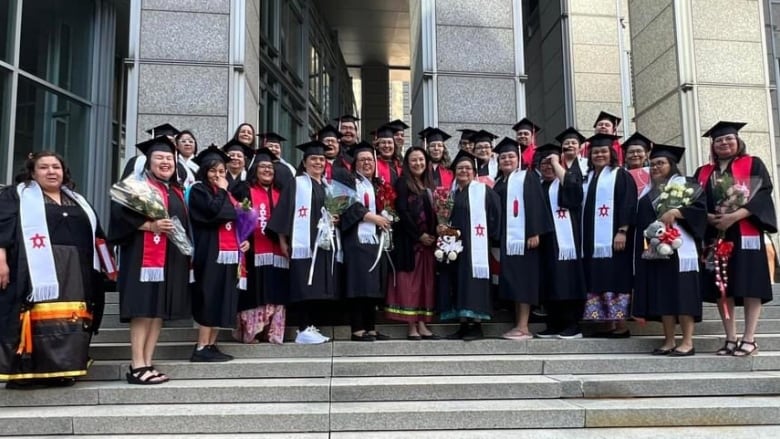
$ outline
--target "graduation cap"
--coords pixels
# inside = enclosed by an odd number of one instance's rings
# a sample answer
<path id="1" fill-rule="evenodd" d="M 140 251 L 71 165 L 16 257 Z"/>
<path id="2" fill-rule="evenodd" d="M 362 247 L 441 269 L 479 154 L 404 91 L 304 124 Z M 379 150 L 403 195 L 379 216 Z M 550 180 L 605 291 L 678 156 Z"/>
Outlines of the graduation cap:
<path id="1" fill-rule="evenodd" d="M 261 148 L 266 142 L 276 143 L 280 143 L 287 140 L 287 139 L 278 134 L 274 132 L 268 132 L 260 133 L 256 135 L 258 137 L 262 139 Z"/>
<path id="2" fill-rule="evenodd" d="M 200 152 L 193 160 L 198 166 L 203 166 L 204 164 L 213 160 L 218 160 L 222 162 L 222 163 L 226 163 L 230 161 L 230 159 L 217 145 L 213 144 L 207 148 Z"/>
<path id="3" fill-rule="evenodd" d="M 346 122 L 350 122 L 354 123 L 356 128 L 357 128 L 357 122 L 361 119 L 351 114 L 346 114 L 334 119 L 333 120 L 338 122 L 338 126 L 337 130 L 340 132 L 342 124 L 342 123 Z"/>
<path id="4" fill-rule="evenodd" d="M 411 127 L 408 125 L 403 121 L 399 119 L 397 119 L 387 123 L 386 125 L 390 127 L 395 131 L 393 132 L 403 131 Z"/>
<path id="5" fill-rule="evenodd" d="M 154 152 L 160 151 L 175 154 L 176 150 L 175 145 L 171 139 L 165 135 L 160 135 L 156 137 L 137 144 L 136 147 L 144 154 L 148 157 Z"/>
<path id="6" fill-rule="evenodd" d="M 467 129 L 458 129 L 457 131 L 461 132 L 461 136 L 460 140 L 466 140 L 470 142 L 473 142 L 472 137 L 478 131 L 470 129 L 465 128 Z"/>
<path id="7" fill-rule="evenodd" d="M 577 140 L 580 144 L 584 143 L 586 139 L 584 135 L 583 135 L 577 130 L 573 127 L 569 127 L 563 131 L 556 136 L 555 139 L 562 144 L 564 141 L 572 138 Z"/>
<path id="8" fill-rule="evenodd" d="M 652 149 L 650 153 L 650 159 L 661 157 L 665 157 L 669 159 L 671 163 L 679 163 L 683 156 L 685 151 L 684 147 L 675 146 L 669 145 L 655 144 Z"/>
<path id="9" fill-rule="evenodd" d="M 553 154 L 558 154 L 559 156 L 562 152 L 562 148 L 559 144 L 547 143 L 543 145 L 536 148 L 534 155 L 539 158 L 543 158 Z"/>
<path id="10" fill-rule="evenodd" d="M 703 134 L 703 137 L 709 137 L 713 139 L 726 135 L 731 134 L 736 134 L 747 124 L 742 122 L 737 122 L 719 121 Z"/>
<path id="11" fill-rule="evenodd" d="M 299 150 L 303 152 L 304 159 L 310 156 L 315 155 L 323 156 L 326 148 L 325 144 L 318 140 L 312 140 L 312 141 L 295 146 Z"/>
<path id="12" fill-rule="evenodd" d="M 254 153 L 252 149 L 248 146 L 238 141 L 239 140 L 232 139 L 222 146 L 221 150 L 226 154 L 232 151 L 240 151 L 244 154 L 247 164 L 252 158 Z"/>
<path id="13" fill-rule="evenodd" d="M 250 169 L 255 163 L 266 162 L 273 162 L 279 159 L 269 148 L 265 147 L 261 147 L 255 151 L 253 160 L 250 165 Z"/>
<path id="14" fill-rule="evenodd" d="M 451 170 L 455 171 L 458 163 L 464 161 L 470 161 L 474 166 L 474 172 L 486 162 L 473 154 L 465 150 L 461 149 L 457 154 L 453 160 L 450 166 Z"/>
<path id="15" fill-rule="evenodd" d="M 428 127 L 418 133 L 419 137 L 423 140 L 425 144 L 433 142 L 444 142 L 452 137 L 442 130 L 438 128 Z"/>
<path id="16" fill-rule="evenodd" d="M 392 138 L 395 131 L 394 128 L 388 125 L 383 125 L 372 132 L 376 139 L 385 138 Z"/>
<path id="17" fill-rule="evenodd" d="M 338 128 L 337 128 L 332 125 L 328 124 L 323 127 L 315 134 L 315 138 L 320 141 L 325 138 L 330 137 L 334 137 L 340 139 L 342 136 Z"/>
<path id="18" fill-rule="evenodd" d="M 601 111 L 598 116 L 594 124 L 594 129 L 598 125 L 598 121 L 607 120 L 611 122 L 615 128 L 619 125 L 622 119 L 614 115 L 604 111 Z"/>
<path id="19" fill-rule="evenodd" d="M 598 133 L 587 139 L 591 147 L 595 147 L 612 146 L 615 140 L 619 139 L 621 137 L 616 135 L 610 134 Z"/>
<path id="20" fill-rule="evenodd" d="M 516 152 L 519 156 L 519 145 L 517 141 L 508 137 L 504 137 L 494 148 L 494 153 L 499 154 L 509 152 Z"/>
<path id="21" fill-rule="evenodd" d="M 515 124 L 512 128 L 514 131 L 525 130 L 531 131 L 533 133 L 539 133 L 542 129 L 537 125 L 527 118 L 523 118 Z"/>
<path id="22" fill-rule="evenodd" d="M 376 151 L 372 144 L 364 140 L 351 146 L 349 150 L 349 154 L 354 158 L 356 158 L 359 152 L 370 152 L 375 155 Z"/>
<path id="23" fill-rule="evenodd" d="M 484 142 L 490 142 L 499 137 L 485 130 L 481 130 L 476 132 L 471 136 L 470 141 L 475 143 Z"/>
<path id="24" fill-rule="evenodd" d="M 165 136 L 169 136 L 173 137 L 180 133 L 179 130 L 168 123 L 166 123 L 156 126 L 145 131 L 145 132 L 149 134 L 153 137 Z"/>
<path id="25" fill-rule="evenodd" d="M 639 132 L 635 132 L 622 143 L 621 147 L 625 153 L 629 146 L 636 145 L 642 146 L 646 151 L 650 151 L 653 146 L 653 142 L 648 138 Z"/>

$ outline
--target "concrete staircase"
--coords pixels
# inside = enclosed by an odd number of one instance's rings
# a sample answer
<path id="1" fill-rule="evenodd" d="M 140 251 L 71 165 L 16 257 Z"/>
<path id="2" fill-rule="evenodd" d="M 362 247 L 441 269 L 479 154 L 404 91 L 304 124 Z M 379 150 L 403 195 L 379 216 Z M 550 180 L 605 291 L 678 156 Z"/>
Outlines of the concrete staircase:
<path id="1" fill-rule="evenodd" d="M 780 437 L 780 372 L 780 306 L 766 305 L 759 330 L 760 356 L 744 358 L 718 357 L 711 354 L 724 343 L 716 307 L 707 304 L 703 323 L 697 324 L 696 356 L 684 358 L 653 357 L 647 353 L 659 345 L 660 325 L 632 323 L 631 339 L 531 340 L 524 342 L 490 339 L 472 342 L 450 341 L 395 341 L 364 343 L 342 341 L 350 336 L 348 327 L 322 328 L 337 337 L 334 343 L 310 346 L 244 345 L 232 342 L 228 331 L 222 334 L 221 349 L 237 357 L 233 362 L 218 364 L 190 363 L 188 359 L 197 333 L 190 322 L 174 322 L 165 329 L 156 355 L 158 367 L 173 377 L 170 383 L 154 386 L 130 386 L 124 380 L 130 354 L 127 327 L 117 322 L 117 294 L 109 294 L 105 329 L 93 340 L 92 355 L 96 360 L 88 375 L 71 388 L 30 391 L 0 391 L 0 435 L 19 437 L 43 437 L 61 435 L 122 438 L 136 437 L 315 438 L 583 438 L 632 437 L 741 438 Z M 404 325 L 382 324 L 379 330 L 402 339 L 405 335 Z M 496 337 L 509 328 L 509 323 L 491 323 L 486 326 L 487 335 Z M 453 325 L 434 325 L 441 335 L 454 330 Z"/>

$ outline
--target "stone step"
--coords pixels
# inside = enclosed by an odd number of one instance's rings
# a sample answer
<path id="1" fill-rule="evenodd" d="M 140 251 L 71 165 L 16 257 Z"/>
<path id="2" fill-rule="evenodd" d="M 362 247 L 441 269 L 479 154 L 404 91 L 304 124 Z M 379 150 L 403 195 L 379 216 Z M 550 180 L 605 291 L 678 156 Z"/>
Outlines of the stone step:
<path id="1" fill-rule="evenodd" d="M 622 438 L 643 439 L 677 439 L 681 438 L 698 439 L 746 439 L 775 438 L 780 437 L 780 426 L 754 426 L 747 428 L 743 426 L 729 426 L 707 427 L 703 426 L 689 427 L 616 428 L 529 429 L 523 430 L 455 430 L 422 431 L 358 432 L 334 432 L 330 434 L 330 439 L 364 439 L 368 437 L 375 439 L 481 439 L 602 439 Z"/>
<path id="2" fill-rule="evenodd" d="M 210 439 L 329 439 L 329 433 L 269 433 L 265 434 L 253 433 L 251 434 L 192 434 L 182 435 L 176 434 L 132 435 L 89 435 L 88 439 L 136 439 L 140 438 L 157 439 L 189 439 L 193 438 Z M 34 436 L 1 436 L 10 439 L 59 439 L 64 435 L 46 435 L 42 436 L 36 435 Z"/>

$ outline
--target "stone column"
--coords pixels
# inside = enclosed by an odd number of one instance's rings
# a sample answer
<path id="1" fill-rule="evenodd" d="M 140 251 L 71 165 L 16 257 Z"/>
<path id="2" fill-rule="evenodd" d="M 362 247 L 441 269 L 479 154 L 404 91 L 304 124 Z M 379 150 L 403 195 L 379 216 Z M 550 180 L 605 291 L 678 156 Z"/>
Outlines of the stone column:
<path id="1" fill-rule="evenodd" d="M 361 131 L 359 138 L 371 141 L 374 137 L 369 133 L 389 121 L 389 70 L 387 65 L 377 64 L 366 64 L 361 67 L 361 90 L 362 100 L 361 119 L 359 127 Z"/>

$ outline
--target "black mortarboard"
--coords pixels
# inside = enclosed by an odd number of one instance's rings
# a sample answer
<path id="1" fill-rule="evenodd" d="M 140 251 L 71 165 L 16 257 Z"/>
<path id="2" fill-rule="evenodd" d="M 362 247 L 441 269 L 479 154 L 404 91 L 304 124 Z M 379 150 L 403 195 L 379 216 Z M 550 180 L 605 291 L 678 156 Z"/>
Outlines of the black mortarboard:
<path id="1" fill-rule="evenodd" d="M 372 144 L 364 140 L 350 147 L 349 153 L 353 158 L 356 157 L 359 152 L 367 151 L 373 154 L 375 153 L 375 149 Z"/>
<path id="2" fill-rule="evenodd" d="M 737 122 L 719 121 L 703 134 L 703 137 L 709 137 L 713 139 L 724 135 L 731 134 L 736 134 L 747 124 L 742 122 Z"/>
<path id="3" fill-rule="evenodd" d="M 154 152 L 159 151 L 167 152 L 171 153 L 175 153 L 176 149 L 174 143 L 165 135 L 160 135 L 152 139 L 136 144 L 136 147 L 144 154 L 148 157 Z"/>
<path id="4" fill-rule="evenodd" d="M 594 123 L 594 128 L 596 127 L 599 121 L 604 120 L 608 120 L 612 123 L 614 127 L 617 127 L 620 123 L 622 119 L 621 118 L 607 112 L 603 111 L 601 111 L 598 116 L 595 122 Z"/>
<path id="5" fill-rule="evenodd" d="M 256 134 L 261 140 L 261 147 L 265 142 L 280 143 L 287 140 L 287 139 L 278 134 L 274 132 L 267 132 L 263 133 Z"/>
<path id="6" fill-rule="evenodd" d="M 225 144 L 221 148 L 223 152 L 227 154 L 231 151 L 237 150 L 242 152 L 245 157 L 245 161 L 248 165 L 253 156 L 253 150 L 248 146 L 238 141 L 239 140 L 232 139 Z"/>
<path id="7" fill-rule="evenodd" d="M 312 140 L 312 141 L 298 145 L 297 144 L 296 148 L 303 152 L 304 159 L 307 157 L 314 155 L 319 155 L 324 156 L 324 154 L 326 147 L 321 141 L 317 140 Z"/>
<path id="8" fill-rule="evenodd" d="M 673 146 L 671 145 L 655 144 L 652 149 L 650 153 L 650 159 L 658 157 L 667 157 L 671 163 L 679 163 L 683 156 L 685 151 L 685 147 Z"/>
<path id="9" fill-rule="evenodd" d="M 262 162 L 275 162 L 278 158 L 269 148 L 265 147 L 261 147 L 255 151 L 253 160 L 251 164 Z"/>
<path id="10" fill-rule="evenodd" d="M 534 133 L 539 133 L 542 129 L 537 125 L 527 118 L 523 118 L 515 124 L 512 128 L 515 132 L 522 129 L 526 129 Z"/>
<path id="11" fill-rule="evenodd" d="M 328 137 L 334 137 L 339 139 L 343 136 L 338 129 L 332 125 L 328 124 L 323 127 L 317 132 L 315 136 L 317 140 L 321 140 Z"/>
<path id="12" fill-rule="evenodd" d="M 392 138 L 395 130 L 390 126 L 388 125 L 383 125 L 372 132 L 372 133 L 377 139 L 382 138 Z"/>
<path id="13" fill-rule="evenodd" d="M 482 142 L 490 142 L 499 137 L 485 130 L 481 130 L 476 132 L 471 136 L 470 140 L 475 143 Z"/>
<path id="14" fill-rule="evenodd" d="M 466 140 L 473 143 L 472 136 L 478 131 L 470 129 L 465 128 L 467 129 L 458 129 L 457 131 L 461 132 L 461 136 L 460 140 Z"/>
<path id="15" fill-rule="evenodd" d="M 621 146 L 624 152 L 632 145 L 638 145 L 643 147 L 646 151 L 650 151 L 653 146 L 653 142 L 648 138 L 639 132 L 635 132 L 624 141 Z"/>
<path id="16" fill-rule="evenodd" d="M 180 131 L 168 123 L 165 123 L 146 130 L 146 133 L 150 134 L 152 137 L 165 136 L 176 136 Z"/>
<path id="17" fill-rule="evenodd" d="M 598 133 L 587 139 L 591 147 L 612 146 L 615 140 L 619 139 L 620 137 L 616 135 L 610 134 L 606 134 Z"/>
<path id="18" fill-rule="evenodd" d="M 408 125 L 403 121 L 399 119 L 397 119 L 387 123 L 386 125 L 390 127 L 395 131 L 393 132 L 403 131 L 411 127 Z"/>
<path id="19" fill-rule="evenodd" d="M 558 142 L 562 143 L 566 140 L 572 138 L 577 139 L 580 144 L 584 143 L 586 139 L 580 132 L 573 127 L 569 127 L 558 134 L 555 138 Z"/>
<path id="20" fill-rule="evenodd" d="M 339 123 L 346 122 L 355 122 L 360 120 L 361 119 L 357 117 L 350 114 L 346 114 L 334 119 L 333 120 Z"/>
<path id="21" fill-rule="evenodd" d="M 202 166 L 206 163 L 213 160 L 219 160 L 226 164 L 230 159 L 217 145 L 213 144 L 207 148 L 200 152 L 193 160 L 197 165 Z"/>
<path id="22" fill-rule="evenodd" d="M 452 137 L 442 130 L 438 128 L 428 127 L 418 133 L 419 137 L 428 143 L 435 142 L 443 142 Z"/>
<path id="23" fill-rule="evenodd" d="M 534 153 L 535 157 L 543 158 L 548 156 L 552 154 L 562 154 L 562 148 L 559 144 L 547 143 L 543 145 L 538 147 L 537 147 Z"/>
<path id="24" fill-rule="evenodd" d="M 494 148 L 494 152 L 497 154 L 508 152 L 516 152 L 519 156 L 519 145 L 517 141 L 508 137 L 504 137 Z"/>
<path id="25" fill-rule="evenodd" d="M 462 161 L 470 161 L 475 167 L 475 171 L 486 162 L 473 154 L 465 150 L 461 149 L 457 154 L 453 160 L 450 166 L 451 170 L 455 171 L 458 163 Z"/>

